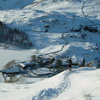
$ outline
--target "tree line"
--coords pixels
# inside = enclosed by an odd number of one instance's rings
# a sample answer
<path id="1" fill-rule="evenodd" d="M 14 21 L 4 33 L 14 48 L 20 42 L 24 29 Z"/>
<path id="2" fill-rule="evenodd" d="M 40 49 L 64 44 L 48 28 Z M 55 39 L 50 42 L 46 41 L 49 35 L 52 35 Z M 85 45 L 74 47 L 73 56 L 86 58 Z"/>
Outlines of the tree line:
<path id="1" fill-rule="evenodd" d="M 29 39 L 27 34 L 26 33 L 15 28 L 13 29 L 7 26 L 7 25 L 0 21 L 0 43 L 4 43 L 6 45 L 10 45 L 22 48 L 27 49 L 32 47 L 32 44 Z"/>

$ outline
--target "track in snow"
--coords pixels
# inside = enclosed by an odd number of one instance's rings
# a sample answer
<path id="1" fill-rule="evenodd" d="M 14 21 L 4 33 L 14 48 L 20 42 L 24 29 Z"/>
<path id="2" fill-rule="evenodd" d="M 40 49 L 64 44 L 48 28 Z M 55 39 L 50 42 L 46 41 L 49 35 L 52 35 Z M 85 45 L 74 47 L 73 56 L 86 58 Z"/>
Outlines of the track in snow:
<path id="1" fill-rule="evenodd" d="M 67 88 L 69 88 L 71 84 L 70 77 L 71 72 L 66 72 L 64 76 L 63 81 L 57 86 L 59 87 L 45 89 L 41 91 L 40 92 L 40 93 L 32 98 L 32 100 L 49 100 L 56 97 L 61 93 Z"/>

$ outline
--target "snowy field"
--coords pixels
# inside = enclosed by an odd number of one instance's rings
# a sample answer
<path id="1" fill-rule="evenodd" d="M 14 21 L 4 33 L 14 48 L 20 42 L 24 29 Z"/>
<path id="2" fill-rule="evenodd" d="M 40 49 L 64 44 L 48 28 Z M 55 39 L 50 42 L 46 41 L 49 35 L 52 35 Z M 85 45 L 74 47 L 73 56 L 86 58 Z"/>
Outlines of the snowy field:
<path id="1" fill-rule="evenodd" d="M 3 66 L 7 63 L 12 60 L 24 61 L 30 59 L 30 57 L 33 53 L 33 51 L 31 50 L 20 50 L 16 49 L 18 50 L 14 49 L 6 49 L 0 48 L 0 67 L 1 65 L 0 69 L 2 69 Z"/>
<path id="2" fill-rule="evenodd" d="M 59 58 L 73 58 L 73 61 L 80 61 L 83 57 L 87 61 L 96 61 L 96 59 L 100 59 L 100 0 L 88 0 L 85 4 L 83 9 L 82 10 L 83 3 L 84 5 L 85 0 L 16 0 L 0 0 L 0 21 L 4 22 L 6 24 L 10 27 L 19 29 L 27 33 L 31 42 L 33 43 L 34 47 L 35 48 L 27 50 L 10 47 L 12 48 L 5 49 L 2 47 L 0 47 L 0 69 L 2 69 L 5 64 L 10 61 L 14 59 L 18 61 L 22 61 L 26 60 L 26 61 L 30 59 L 30 56 L 35 54 L 44 55 L 47 53 L 53 52 L 61 50 L 61 51 L 51 55 L 52 56 Z M 72 72 L 67 71 L 67 70 L 57 75 L 50 78 L 46 77 L 42 78 L 27 79 L 27 84 L 6 83 L 0 82 L 0 100 L 56 100 L 100 100 L 100 69 L 96 70 L 95 68 L 81 68 L 79 69 L 73 69 Z M 89 25 L 98 28 L 98 32 L 91 32 L 84 30 L 83 26 L 87 26 Z M 75 31 L 75 30 L 82 28 L 79 32 Z M 3 80 L 2 76 L 0 74 L 0 80 Z M 65 47 L 62 49 L 63 45 Z"/>
<path id="3" fill-rule="evenodd" d="M 0 96 L 2 99 L 0 100 L 100 100 L 100 70 L 91 69 L 87 68 L 83 68 L 79 69 L 76 70 L 74 69 L 71 71 L 73 72 L 65 71 L 53 77 L 33 84 L 7 84 L 1 83 L 0 86 Z"/>

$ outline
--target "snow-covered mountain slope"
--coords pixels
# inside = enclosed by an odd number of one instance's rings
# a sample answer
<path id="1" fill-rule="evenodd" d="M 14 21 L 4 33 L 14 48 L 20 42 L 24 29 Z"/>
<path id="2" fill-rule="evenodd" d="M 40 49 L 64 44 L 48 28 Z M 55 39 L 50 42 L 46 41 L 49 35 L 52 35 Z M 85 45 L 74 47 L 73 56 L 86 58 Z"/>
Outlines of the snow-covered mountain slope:
<path id="1" fill-rule="evenodd" d="M 0 96 L 2 99 L 3 100 L 36 100 L 100 100 L 100 70 L 96 70 L 88 68 L 84 68 L 82 69 L 74 70 L 74 68 L 72 72 L 65 71 L 53 77 L 42 81 L 37 83 L 31 84 L 23 84 L 25 85 L 19 84 L 0 84 Z"/>
<path id="2" fill-rule="evenodd" d="M 0 9 L 3 10 L 14 9 L 23 8 L 28 5 L 32 3 L 34 0 L 0 0 Z"/>
<path id="3" fill-rule="evenodd" d="M 72 57 L 74 62 L 79 61 L 83 58 L 87 61 L 96 60 L 100 60 L 100 0 L 44 0 L 0 0 L 0 21 L 4 22 L 7 25 L 12 28 L 16 28 L 25 32 L 29 36 L 30 40 L 34 45 L 34 48 L 29 50 L 17 49 L 11 47 L 7 49 L 4 49 L 4 47 L 0 46 L 0 69 L 2 69 L 4 64 L 13 59 L 16 59 L 21 61 L 25 60 L 27 61 L 31 55 L 37 54 L 40 55 L 44 55 L 51 52 L 59 51 L 61 52 L 53 53 L 51 54 L 59 58 L 68 58 Z M 82 68 L 78 69 L 72 69 L 71 73 L 70 71 L 65 71 L 55 76 L 39 82 L 31 84 L 16 84 L 0 83 L 0 100 L 56 100 L 100 100 L 100 70 L 95 70 L 95 68 Z M 33 78 L 32 80 L 37 80 Z M 37 81 L 41 79 L 40 77 Z M 1 80 L 3 79 L 2 77 Z M 31 78 L 29 81 L 30 82 Z"/>
<path id="4" fill-rule="evenodd" d="M 39 54 L 45 54 L 54 51 L 59 50 L 63 47 L 62 46 L 66 44 L 66 45 L 62 51 L 62 52 L 57 53 L 58 57 L 59 57 L 60 54 L 60 57 L 67 58 L 71 57 L 77 59 L 84 58 L 88 61 L 98 59 L 100 59 L 100 33 L 100 9 L 99 11 L 100 5 L 100 1 L 98 0 L 87 0 L 87 1 L 84 6 L 83 7 L 84 2 L 84 0 L 80 1 L 80 0 L 75 1 L 73 0 L 54 0 L 42 0 L 35 3 L 29 5 L 23 8 L 24 9 L 6 10 L 0 11 L 0 20 L 7 24 L 8 24 L 9 27 L 17 28 L 26 32 L 30 38 L 34 45 L 34 49 L 37 49 Z M 93 29 L 93 30 L 97 30 L 95 32 L 91 32 L 91 30 L 89 30 L 89 27 Z M 89 26 L 88 28 L 87 30 L 87 26 Z"/>

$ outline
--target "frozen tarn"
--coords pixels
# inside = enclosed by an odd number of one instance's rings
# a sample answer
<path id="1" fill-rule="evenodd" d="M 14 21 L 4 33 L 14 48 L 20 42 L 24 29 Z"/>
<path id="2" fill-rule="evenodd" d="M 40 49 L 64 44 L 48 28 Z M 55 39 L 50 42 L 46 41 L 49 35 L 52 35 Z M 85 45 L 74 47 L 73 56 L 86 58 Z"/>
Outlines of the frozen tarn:
<path id="1" fill-rule="evenodd" d="M 0 49 L 0 69 L 4 69 L 2 67 L 7 63 L 12 60 L 18 60 L 23 61 L 29 59 L 30 55 L 31 56 L 33 52 L 32 50 L 18 50 L 20 49 L 16 50 L 12 50 L 4 49 Z"/>

